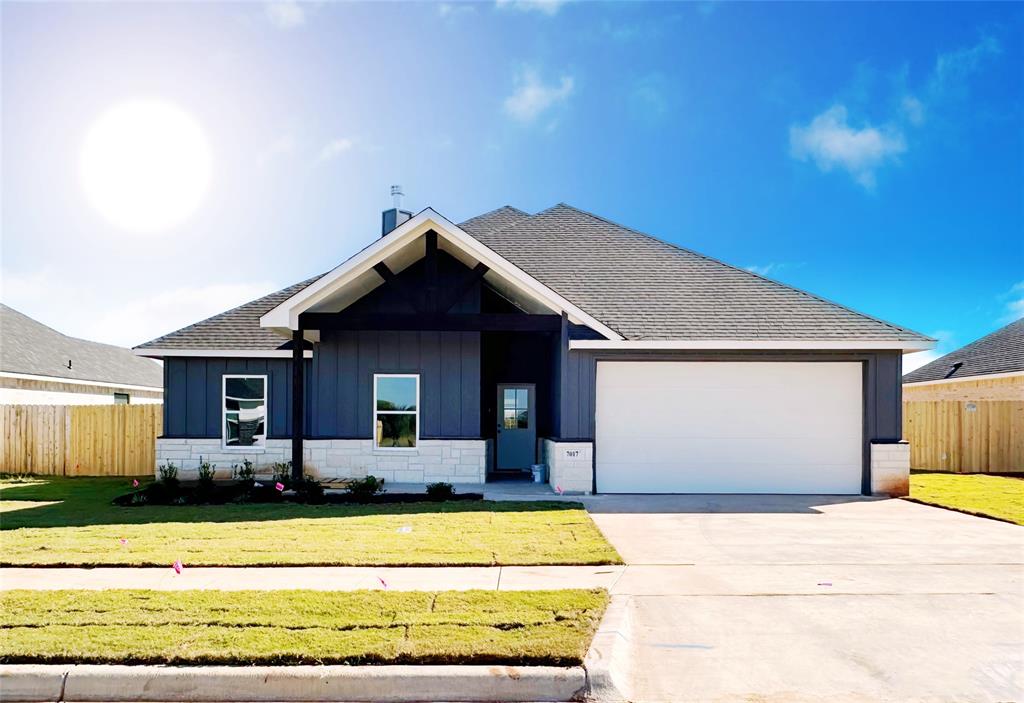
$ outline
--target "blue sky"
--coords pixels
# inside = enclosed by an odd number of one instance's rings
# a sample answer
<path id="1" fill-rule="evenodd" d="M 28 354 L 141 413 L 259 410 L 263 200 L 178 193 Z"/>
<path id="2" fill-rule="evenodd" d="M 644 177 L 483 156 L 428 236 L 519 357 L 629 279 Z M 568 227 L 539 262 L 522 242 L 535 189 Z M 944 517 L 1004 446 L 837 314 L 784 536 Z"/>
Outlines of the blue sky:
<path id="1" fill-rule="evenodd" d="M 332 267 L 376 236 L 390 183 L 402 183 L 411 209 L 431 206 L 457 221 L 507 203 L 533 212 L 563 201 L 941 339 L 940 351 L 950 351 L 1024 314 L 1024 7 L 1013 4 L 930 4 L 506 3 L 262 4 L 3 3 L 2 11 L 2 300 L 67 333 L 129 346 Z M 210 150 L 210 183 L 192 216 L 163 231 L 142 233 L 120 228 L 101 215 L 84 195 L 79 162 L 89 129 L 109 107 L 136 98 L 165 101 L 190 114 L 202 129 Z"/>

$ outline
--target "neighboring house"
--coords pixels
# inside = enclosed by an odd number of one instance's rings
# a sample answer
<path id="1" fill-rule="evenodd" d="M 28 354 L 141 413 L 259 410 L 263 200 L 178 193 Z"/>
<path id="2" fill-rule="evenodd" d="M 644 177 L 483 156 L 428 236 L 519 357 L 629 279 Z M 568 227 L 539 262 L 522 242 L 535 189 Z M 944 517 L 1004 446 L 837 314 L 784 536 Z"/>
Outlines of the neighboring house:
<path id="1" fill-rule="evenodd" d="M 906 491 L 909 459 L 901 437 L 901 354 L 933 347 L 928 338 L 562 204 L 533 215 L 506 206 L 457 225 L 429 208 L 413 216 L 397 207 L 384 213 L 383 235 L 337 268 L 140 346 L 135 353 L 165 360 L 164 436 L 158 440 L 158 457 L 193 471 L 200 458 L 230 464 L 246 454 L 261 463 L 291 459 L 323 477 L 379 476 L 391 481 L 479 483 L 525 469 L 538 460 L 550 466 L 550 483 L 567 492 L 657 492 L 850 494 Z"/>
<path id="2" fill-rule="evenodd" d="M 1024 319 L 1012 323 L 964 347 L 939 358 L 903 376 L 904 399 L 908 401 L 927 400 L 956 400 L 973 401 L 996 400 L 1024 400 Z"/>
<path id="3" fill-rule="evenodd" d="M 1018 320 L 964 347 L 907 374 L 903 379 L 905 407 L 904 437 L 912 443 L 911 466 L 916 469 L 962 472 L 1004 473 L 1024 471 L 1024 320 Z"/>
<path id="4" fill-rule="evenodd" d="M 66 405 L 137 403 L 161 403 L 163 395 L 163 372 L 159 364 L 149 359 L 140 358 L 127 349 L 66 336 L 5 305 L 0 304 L 0 404 Z"/>

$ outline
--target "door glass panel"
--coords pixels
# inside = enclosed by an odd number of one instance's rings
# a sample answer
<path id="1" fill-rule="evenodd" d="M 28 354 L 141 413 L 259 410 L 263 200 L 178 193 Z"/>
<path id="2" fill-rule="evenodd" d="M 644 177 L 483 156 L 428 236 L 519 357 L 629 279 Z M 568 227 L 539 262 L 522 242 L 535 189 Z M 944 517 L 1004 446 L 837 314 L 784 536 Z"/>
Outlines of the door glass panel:
<path id="1" fill-rule="evenodd" d="M 528 420 L 528 410 L 524 409 L 518 411 L 517 425 L 518 429 L 529 429 Z"/>
<path id="2" fill-rule="evenodd" d="M 516 405 L 516 389 L 504 389 L 503 395 L 504 397 L 503 405 L 505 409 L 515 409 Z"/>
<path id="3" fill-rule="evenodd" d="M 516 389 L 516 405 L 518 410 L 524 410 L 528 408 L 528 389 L 524 388 Z"/>
<path id="4" fill-rule="evenodd" d="M 514 408 L 504 410 L 504 414 L 503 425 L 505 429 L 517 429 L 517 424 L 516 411 Z"/>

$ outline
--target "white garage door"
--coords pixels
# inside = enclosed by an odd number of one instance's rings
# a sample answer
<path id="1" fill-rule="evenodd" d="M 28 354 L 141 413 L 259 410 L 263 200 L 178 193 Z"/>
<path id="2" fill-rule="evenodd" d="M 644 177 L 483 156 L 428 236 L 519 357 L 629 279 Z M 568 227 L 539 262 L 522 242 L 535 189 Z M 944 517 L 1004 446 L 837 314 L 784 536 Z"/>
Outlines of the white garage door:
<path id="1" fill-rule="evenodd" d="M 862 372 L 860 363 L 833 362 L 599 362 L 597 366 L 596 451 L 597 491 L 613 493 L 766 493 L 855 494 L 861 491 L 862 457 Z"/>

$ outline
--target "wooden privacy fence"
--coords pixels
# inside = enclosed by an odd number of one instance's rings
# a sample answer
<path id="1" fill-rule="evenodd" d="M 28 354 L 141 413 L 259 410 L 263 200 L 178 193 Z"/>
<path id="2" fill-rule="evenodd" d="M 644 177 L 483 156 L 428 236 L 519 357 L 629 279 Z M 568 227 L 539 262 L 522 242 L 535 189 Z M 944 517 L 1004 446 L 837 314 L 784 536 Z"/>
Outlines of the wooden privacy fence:
<path id="1" fill-rule="evenodd" d="M 956 472 L 976 472 L 995 473 L 1024 471 L 1024 401 L 1002 400 L 960 401 L 948 400 L 930 401 L 904 401 L 903 406 L 903 436 L 911 446 L 911 468 Z"/>
<path id="2" fill-rule="evenodd" d="M 72 406 L 0 405 L 0 473 L 81 476 L 117 476 L 150 474 L 154 471 L 156 437 L 160 434 L 162 423 L 162 404 L 141 404 L 137 405 L 94 405 Z"/>

